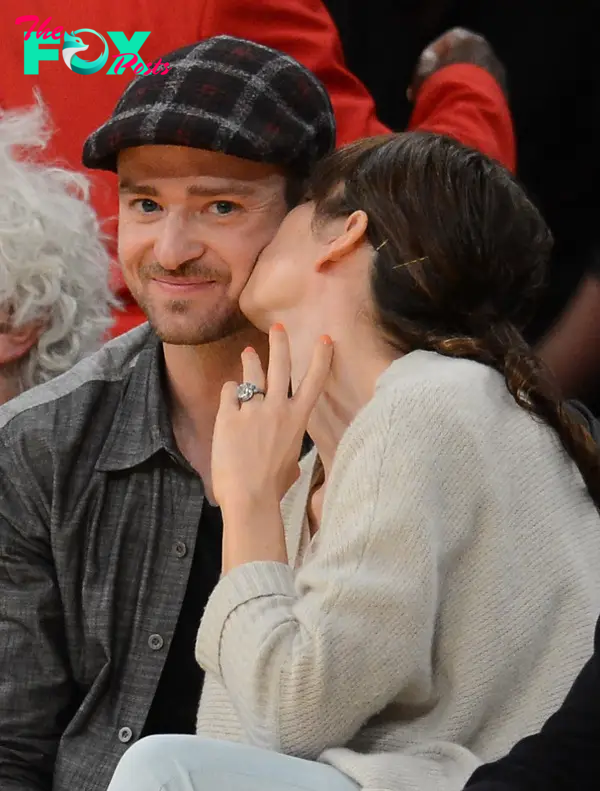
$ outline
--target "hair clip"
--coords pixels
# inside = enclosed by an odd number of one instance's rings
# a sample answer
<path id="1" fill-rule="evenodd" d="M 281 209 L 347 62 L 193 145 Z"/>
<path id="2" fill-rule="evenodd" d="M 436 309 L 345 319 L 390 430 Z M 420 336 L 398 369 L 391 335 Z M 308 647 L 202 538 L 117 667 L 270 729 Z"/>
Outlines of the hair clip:
<path id="1" fill-rule="evenodd" d="M 420 263 L 427 260 L 429 256 L 425 256 L 423 257 L 418 258 L 402 263 L 398 264 L 392 267 L 394 269 L 404 268 L 413 264 Z"/>
<path id="2" fill-rule="evenodd" d="M 392 267 L 394 269 L 403 268 L 410 265 L 423 262 L 423 261 L 427 260 L 428 256 L 424 256 L 422 257 L 413 259 L 407 262 L 396 265 Z M 386 239 L 375 248 L 375 252 L 379 252 L 388 242 L 390 240 Z"/>

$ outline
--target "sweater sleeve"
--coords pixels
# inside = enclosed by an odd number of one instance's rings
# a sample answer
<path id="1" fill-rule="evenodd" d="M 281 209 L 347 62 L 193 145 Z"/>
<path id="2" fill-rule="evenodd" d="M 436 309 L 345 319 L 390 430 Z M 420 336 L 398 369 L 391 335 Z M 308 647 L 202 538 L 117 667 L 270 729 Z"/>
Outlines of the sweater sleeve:
<path id="1" fill-rule="evenodd" d="M 454 64 L 441 69 L 426 80 L 418 93 L 415 107 L 409 123 L 409 130 L 428 131 L 449 136 L 486 154 L 514 172 L 516 165 L 515 139 L 512 119 L 507 100 L 498 82 L 486 71 L 478 66 L 467 64 Z"/>
<path id="2" fill-rule="evenodd" d="M 372 402 L 348 430 L 339 447 L 325 497 L 321 525 L 303 566 L 295 576 L 291 567 L 271 562 L 250 563 L 235 568 L 218 583 L 205 610 L 198 637 L 197 656 L 200 665 L 220 679 L 250 741 L 256 745 L 315 760 L 325 749 L 346 744 L 368 720 L 395 700 L 415 701 L 430 685 L 433 635 L 438 606 L 439 576 L 447 533 L 456 533 L 465 522 L 465 487 L 460 485 L 461 476 L 477 475 L 468 440 L 444 443 L 419 399 L 412 404 L 403 401 L 401 416 Z"/>
<path id="3" fill-rule="evenodd" d="M 574 789 L 588 791 L 597 787 L 600 773 L 600 622 L 597 627 L 595 653 L 579 675 L 560 709 L 549 719 L 540 732 L 519 742 L 506 757 L 478 769 L 467 784 L 468 791 L 570 791 Z"/>

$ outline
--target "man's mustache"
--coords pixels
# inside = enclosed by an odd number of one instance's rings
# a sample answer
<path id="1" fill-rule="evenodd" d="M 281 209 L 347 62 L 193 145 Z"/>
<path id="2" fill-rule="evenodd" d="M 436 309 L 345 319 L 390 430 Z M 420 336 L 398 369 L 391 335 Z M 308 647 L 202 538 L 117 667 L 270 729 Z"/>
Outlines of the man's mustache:
<path id="1" fill-rule="evenodd" d="M 165 269 L 157 262 L 143 266 L 141 272 L 145 279 L 162 278 L 173 280 L 178 278 L 187 279 L 194 278 L 209 281 L 223 282 L 227 283 L 230 279 L 230 274 L 204 264 L 194 261 L 183 262 L 177 269 Z"/>

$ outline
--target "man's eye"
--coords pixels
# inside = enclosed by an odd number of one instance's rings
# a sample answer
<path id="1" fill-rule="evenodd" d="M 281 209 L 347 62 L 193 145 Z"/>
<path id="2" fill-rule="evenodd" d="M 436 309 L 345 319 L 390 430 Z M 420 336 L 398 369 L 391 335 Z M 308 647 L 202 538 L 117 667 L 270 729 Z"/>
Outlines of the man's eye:
<path id="1" fill-rule="evenodd" d="M 221 200 L 215 202 L 210 205 L 209 210 L 214 213 L 220 216 L 225 216 L 230 214 L 234 212 L 238 208 L 238 205 L 230 201 Z"/>
<path id="2" fill-rule="evenodd" d="M 131 206 L 138 209 L 143 214 L 150 214 L 160 209 L 160 206 L 154 201 L 150 199 L 137 199 L 131 202 Z"/>

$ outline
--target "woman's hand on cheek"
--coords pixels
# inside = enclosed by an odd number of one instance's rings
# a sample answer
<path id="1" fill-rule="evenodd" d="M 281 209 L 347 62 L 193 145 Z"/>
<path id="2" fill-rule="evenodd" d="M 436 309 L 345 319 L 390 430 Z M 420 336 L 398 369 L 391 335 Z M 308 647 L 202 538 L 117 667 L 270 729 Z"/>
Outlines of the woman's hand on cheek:
<path id="1" fill-rule="evenodd" d="M 229 382 L 224 385 L 214 431 L 212 451 L 212 479 L 214 495 L 225 516 L 230 512 L 279 505 L 280 500 L 299 475 L 298 463 L 304 434 L 311 414 L 329 375 L 333 353 L 333 345 L 329 336 L 324 336 L 317 342 L 308 371 L 294 395 L 289 397 L 291 369 L 290 350 L 287 334 L 281 325 L 276 325 L 270 330 L 269 341 L 270 350 L 268 372 L 266 378 L 258 355 L 251 347 L 243 351 L 242 358 L 244 380 L 267 392 L 265 396 L 257 394 L 250 400 L 242 403 L 237 398 L 237 383 Z"/>

